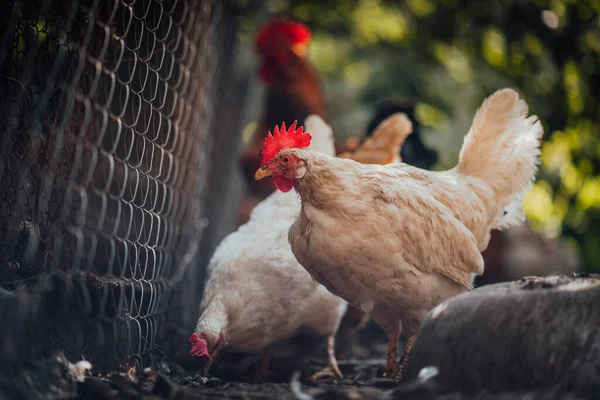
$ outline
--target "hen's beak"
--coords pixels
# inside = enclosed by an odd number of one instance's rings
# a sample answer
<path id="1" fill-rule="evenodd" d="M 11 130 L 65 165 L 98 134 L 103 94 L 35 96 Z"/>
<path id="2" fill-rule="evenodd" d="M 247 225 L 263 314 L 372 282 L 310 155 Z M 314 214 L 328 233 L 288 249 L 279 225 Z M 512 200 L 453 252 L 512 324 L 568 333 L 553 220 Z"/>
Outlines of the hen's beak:
<path id="1" fill-rule="evenodd" d="M 255 176 L 255 180 L 260 180 L 264 178 L 272 175 L 271 170 L 270 172 L 269 167 L 268 165 L 264 165 L 256 171 Z"/>

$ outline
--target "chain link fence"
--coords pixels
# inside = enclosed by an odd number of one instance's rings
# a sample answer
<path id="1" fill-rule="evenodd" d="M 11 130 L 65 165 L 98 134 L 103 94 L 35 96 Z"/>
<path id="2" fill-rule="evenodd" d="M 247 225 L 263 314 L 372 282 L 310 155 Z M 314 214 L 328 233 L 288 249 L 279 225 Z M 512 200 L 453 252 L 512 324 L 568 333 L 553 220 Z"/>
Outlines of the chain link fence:
<path id="1" fill-rule="evenodd" d="M 237 73 L 234 62 L 239 6 L 236 2 L 209 0 L 51 0 L 23 0 L 4 7 L 0 27 L 0 316 L 0 376 L 17 370 L 31 359 L 47 356 L 62 348 L 70 360 L 89 359 L 97 369 L 150 365 L 157 351 L 176 327 L 188 328 L 196 317 L 201 291 L 198 251 L 206 218 L 217 194 L 210 190 L 211 180 L 226 173 L 222 160 L 230 157 L 240 128 L 232 113 L 243 108 L 246 77 Z"/>

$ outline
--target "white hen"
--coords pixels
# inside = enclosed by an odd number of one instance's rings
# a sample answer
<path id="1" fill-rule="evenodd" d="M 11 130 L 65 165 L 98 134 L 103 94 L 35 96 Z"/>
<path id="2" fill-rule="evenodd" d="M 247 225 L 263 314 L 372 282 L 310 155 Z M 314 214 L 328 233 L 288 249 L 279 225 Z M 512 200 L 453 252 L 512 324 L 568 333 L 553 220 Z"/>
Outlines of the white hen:
<path id="1" fill-rule="evenodd" d="M 215 251 L 208 268 L 208 279 L 201 304 L 202 313 L 196 326 L 193 354 L 207 357 L 206 371 L 221 349 L 225 345 L 240 351 L 252 352 L 267 348 L 272 344 L 289 337 L 301 327 L 310 327 L 318 334 L 328 338 L 328 355 L 329 365 L 328 370 L 312 377 L 314 379 L 332 373 L 336 376 L 341 377 L 334 353 L 334 337 L 347 306 L 346 302 L 331 293 L 314 281 L 295 259 L 288 242 L 288 231 L 300 211 L 300 200 L 294 191 L 284 193 L 276 191 L 253 209 L 249 221 L 224 239 Z M 306 119 L 305 126 L 313 135 L 311 150 L 332 156 L 335 154 L 332 129 L 318 116 L 312 115 Z"/>

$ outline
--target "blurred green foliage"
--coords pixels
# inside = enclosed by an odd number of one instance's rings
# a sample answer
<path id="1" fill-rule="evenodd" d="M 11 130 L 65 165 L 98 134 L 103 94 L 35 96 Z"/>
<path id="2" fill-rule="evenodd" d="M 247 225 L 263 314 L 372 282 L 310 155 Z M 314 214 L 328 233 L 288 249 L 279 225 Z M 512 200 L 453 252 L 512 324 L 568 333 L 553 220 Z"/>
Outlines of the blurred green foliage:
<path id="1" fill-rule="evenodd" d="M 411 98 L 417 101 L 417 117 L 426 128 L 425 141 L 441 153 L 440 169 L 450 167 L 456 162 L 460 146 L 476 109 L 486 95 L 502 87 L 512 87 L 520 91 L 534 113 L 541 119 L 546 132 L 542 152 L 542 164 L 535 187 L 524 202 L 531 224 L 549 236 L 563 236 L 580 251 L 586 269 L 600 271 L 600 85 L 600 0 L 499 0 L 492 2 L 457 0 L 415 0 L 397 1 L 369 0 L 324 2 L 291 0 L 272 0 L 265 3 L 266 14 L 259 18 L 247 18 L 241 37 L 251 46 L 257 24 L 274 15 L 290 15 L 303 21 L 312 28 L 314 37 L 309 54 L 324 80 L 334 128 L 338 137 L 361 134 L 377 102 L 389 98 Z"/>

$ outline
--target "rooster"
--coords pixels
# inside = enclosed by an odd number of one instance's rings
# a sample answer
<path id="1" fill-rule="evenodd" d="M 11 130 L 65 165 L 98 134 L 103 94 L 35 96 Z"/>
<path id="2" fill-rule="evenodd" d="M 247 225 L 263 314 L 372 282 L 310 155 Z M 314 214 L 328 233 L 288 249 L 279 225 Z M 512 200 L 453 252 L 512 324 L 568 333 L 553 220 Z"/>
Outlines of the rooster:
<path id="1" fill-rule="evenodd" d="M 266 348 L 292 335 L 301 327 L 308 327 L 327 338 L 328 367 L 312 376 L 313 381 L 326 376 L 342 377 L 334 352 L 334 338 L 348 304 L 314 281 L 295 259 L 287 239 L 287 233 L 300 209 L 300 201 L 294 193 L 275 192 L 254 209 L 248 222 L 224 239 L 217 249 L 210 262 L 208 272 L 209 276 L 201 305 L 202 312 L 195 331 L 190 340 L 192 344 L 192 354 L 201 357 L 205 363 L 204 374 L 225 345 L 240 351 L 255 351 Z M 389 118 L 373 133 L 373 139 L 386 148 L 389 154 L 398 154 L 400 144 L 411 131 L 410 122 L 404 117 L 396 115 Z M 332 130 L 319 116 L 310 116 L 304 125 L 313 132 L 312 150 L 332 156 L 334 152 Z M 269 350 L 258 374 L 265 376 L 268 370 Z M 371 146 L 372 151 L 383 152 L 383 148 Z M 276 129 L 276 137 L 283 135 Z M 289 129 L 295 131 L 295 122 Z M 281 130 L 285 132 L 285 124 Z"/>
<path id="2" fill-rule="evenodd" d="M 258 75 L 266 90 L 263 114 L 252 141 L 241 154 L 241 162 L 244 175 L 247 180 L 251 194 L 255 198 L 245 200 L 255 203 L 263 199 L 276 189 L 270 181 L 256 182 L 253 178 L 254 171 L 260 166 L 259 152 L 267 131 L 282 121 L 289 125 L 296 120 L 304 121 L 311 114 L 320 116 L 324 121 L 328 120 L 325 98 L 318 73 L 310 61 L 307 54 L 311 39 L 311 33 L 308 27 L 299 22 L 282 19 L 274 19 L 259 30 L 256 40 L 256 46 L 260 59 Z"/>
<path id="3" fill-rule="evenodd" d="M 300 149 L 306 145 L 306 133 L 279 140 L 266 139 L 262 149 L 264 160 L 255 175 L 255 180 L 271 176 L 278 189 L 285 192 L 294 188 L 301 198 L 301 211 L 288 233 L 293 254 L 311 276 L 334 293 L 370 315 L 388 334 L 388 352 L 385 377 L 401 376 L 422 320 L 432 308 L 449 298 L 471 289 L 473 276 L 483 274 L 484 265 L 481 253 L 487 246 L 491 231 L 521 224 L 525 218 L 520 202 L 530 189 L 539 163 L 539 149 L 543 128 L 535 116 L 528 117 L 528 106 L 512 89 L 502 89 L 486 99 L 476 114 L 464 141 L 456 168 L 441 172 L 427 171 L 404 164 L 364 165 L 351 160 L 335 158 Z M 397 350 L 402 329 L 407 337 L 402 365 L 397 360 Z"/>

